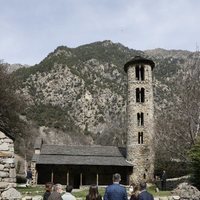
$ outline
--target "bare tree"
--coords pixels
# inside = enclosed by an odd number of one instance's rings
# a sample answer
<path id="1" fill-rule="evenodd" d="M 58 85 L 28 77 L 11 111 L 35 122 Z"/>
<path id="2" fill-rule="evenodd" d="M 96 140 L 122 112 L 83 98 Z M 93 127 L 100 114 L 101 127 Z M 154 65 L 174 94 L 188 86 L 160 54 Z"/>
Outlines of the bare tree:
<path id="1" fill-rule="evenodd" d="M 23 104 L 23 98 L 19 96 L 19 95 L 15 93 L 15 80 L 12 74 L 7 73 L 7 69 L 5 65 L 1 62 L 0 63 L 0 113 L 0 129 L 8 131 L 12 134 L 16 136 L 16 140 L 17 142 L 19 138 L 25 138 L 20 136 L 25 136 L 21 133 L 25 131 L 25 127 L 27 127 L 27 124 L 23 122 L 25 121 L 20 120 L 19 114 L 23 111 L 25 104 Z"/>
<path id="2" fill-rule="evenodd" d="M 194 145 L 196 141 L 198 136 L 200 136 L 200 65 L 199 52 L 194 53 L 196 54 L 192 54 L 188 60 L 186 67 L 180 72 L 179 77 L 177 81 L 177 85 L 178 91 L 176 95 L 178 100 L 174 104 L 168 108 L 157 117 L 156 130 L 158 136 L 157 139 L 157 153 L 158 157 L 164 154 L 166 159 L 172 159 L 174 158 L 187 161 L 188 157 L 187 153 L 190 148 Z"/>

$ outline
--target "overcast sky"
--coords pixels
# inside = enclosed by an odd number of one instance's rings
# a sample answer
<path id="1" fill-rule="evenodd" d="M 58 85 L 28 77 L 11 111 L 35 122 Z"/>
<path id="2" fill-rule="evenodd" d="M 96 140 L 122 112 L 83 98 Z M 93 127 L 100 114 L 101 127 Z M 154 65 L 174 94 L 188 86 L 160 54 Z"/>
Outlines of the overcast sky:
<path id="1" fill-rule="evenodd" d="M 109 40 L 120 43 L 132 49 L 143 50 L 158 48 L 171 49 L 180 49 L 184 50 L 195 51 L 197 45 L 200 45 L 200 0 L 0 0 L 0 58 L 9 63 L 19 63 L 32 65 L 38 63 L 43 59 L 58 46 L 63 45 L 70 47 L 74 47 L 98 41 Z"/>

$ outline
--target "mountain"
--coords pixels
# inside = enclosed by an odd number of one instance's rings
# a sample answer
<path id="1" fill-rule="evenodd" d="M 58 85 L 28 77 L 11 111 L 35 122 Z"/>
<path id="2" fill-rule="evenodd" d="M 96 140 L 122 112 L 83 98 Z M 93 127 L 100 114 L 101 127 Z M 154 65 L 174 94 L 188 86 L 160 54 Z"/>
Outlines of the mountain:
<path id="1" fill-rule="evenodd" d="M 7 67 L 8 73 L 11 73 L 15 71 L 20 68 L 25 68 L 29 67 L 29 65 L 15 64 L 4 63 L 5 66 Z"/>
<path id="2" fill-rule="evenodd" d="M 34 127 L 39 131 L 32 137 L 32 140 L 38 136 L 42 136 L 46 143 L 73 144 L 90 144 L 113 145 L 124 146 L 126 142 L 126 96 L 127 78 L 123 68 L 124 64 L 136 55 L 144 56 L 152 59 L 156 65 L 154 73 L 155 118 L 158 118 L 160 112 L 172 105 L 176 102 L 179 96 L 179 84 L 188 70 L 188 63 L 197 57 L 195 53 L 179 50 L 169 50 L 159 49 L 143 51 L 130 49 L 119 43 L 114 43 L 107 40 L 105 41 L 92 43 L 74 48 L 69 48 L 65 46 L 58 47 L 43 60 L 38 64 L 31 67 L 19 69 L 12 73 L 18 80 L 17 92 L 23 95 L 26 101 L 27 105 L 25 112 L 20 115 L 30 123 L 35 124 Z"/>

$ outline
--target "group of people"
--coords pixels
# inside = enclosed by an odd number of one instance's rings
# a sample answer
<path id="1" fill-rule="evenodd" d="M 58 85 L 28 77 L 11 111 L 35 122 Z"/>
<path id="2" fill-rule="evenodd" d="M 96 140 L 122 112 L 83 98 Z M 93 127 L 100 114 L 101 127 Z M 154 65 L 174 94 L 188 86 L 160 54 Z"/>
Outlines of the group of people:
<path id="1" fill-rule="evenodd" d="M 121 178 L 120 174 L 117 173 L 113 175 L 113 184 L 107 187 L 104 196 L 104 200 L 128 200 L 128 196 L 127 193 L 126 188 L 120 185 Z M 136 186 L 138 185 L 132 184 L 130 190 L 131 188 L 131 195 L 130 200 L 152 200 L 154 199 L 152 195 L 146 190 L 147 184 L 146 186 L 146 182 L 141 182 L 140 187 Z"/>
<path id="2" fill-rule="evenodd" d="M 120 185 L 121 178 L 120 174 L 117 173 L 113 175 L 113 184 L 111 185 L 106 188 L 105 193 L 103 197 L 99 194 L 97 185 L 92 185 L 90 186 L 88 194 L 86 196 L 86 200 L 128 200 L 128 197 L 126 189 L 124 186 Z M 62 185 L 60 184 L 53 185 L 53 183 L 48 182 L 50 183 L 46 183 L 45 188 L 46 186 L 46 191 L 43 196 L 43 200 L 76 200 L 76 198 L 71 194 L 73 187 L 71 186 L 67 186 L 66 189 L 66 193 L 63 194 Z M 130 200 L 153 200 L 153 196 L 146 190 L 146 183 L 142 181 L 139 188 L 137 185 L 131 184 L 131 189 L 132 187 Z"/>
<path id="3" fill-rule="evenodd" d="M 147 193 L 146 187 L 147 187 L 145 182 L 142 182 L 138 185 L 140 186 L 133 184 L 131 185 L 130 190 L 131 195 L 130 200 L 152 200 L 154 199 L 152 195 L 152 193 L 151 195 L 148 191 Z"/>
<path id="4" fill-rule="evenodd" d="M 60 184 L 53 185 L 53 183 L 49 182 L 45 184 L 45 187 L 46 191 L 43 196 L 43 200 L 76 200 L 76 198 L 71 194 L 73 187 L 69 185 L 69 186 L 66 187 L 66 194 L 65 192 L 62 196 L 63 190 L 62 185 Z"/>

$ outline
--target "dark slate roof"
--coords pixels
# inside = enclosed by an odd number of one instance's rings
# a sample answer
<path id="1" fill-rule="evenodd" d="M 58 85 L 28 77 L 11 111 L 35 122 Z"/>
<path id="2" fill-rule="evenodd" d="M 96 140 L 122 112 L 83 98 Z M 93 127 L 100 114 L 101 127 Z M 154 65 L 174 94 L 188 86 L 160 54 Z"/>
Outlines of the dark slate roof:
<path id="1" fill-rule="evenodd" d="M 128 163 L 122 153 L 122 149 L 112 146 L 75 146 L 53 145 L 42 145 L 41 154 L 39 155 L 34 155 L 32 159 L 34 162 L 35 160 L 37 164 L 56 164 L 77 165 L 99 165 L 104 166 L 108 165 L 111 166 L 132 166 L 132 164 Z"/>
<path id="2" fill-rule="evenodd" d="M 136 64 L 147 64 L 151 66 L 152 68 L 152 70 L 155 66 L 155 64 L 152 60 L 144 58 L 140 56 L 135 56 L 134 58 L 127 62 L 124 66 L 125 73 L 126 72 L 127 72 L 129 65 Z"/>
<path id="3" fill-rule="evenodd" d="M 32 161 L 35 162 L 39 159 L 39 155 L 38 154 L 34 154 L 32 158 Z"/>
<path id="4" fill-rule="evenodd" d="M 44 144 L 42 147 L 41 152 L 41 154 L 49 154 L 53 155 L 57 154 L 66 155 L 76 155 L 87 156 L 85 155 L 91 156 L 89 155 L 95 156 L 93 155 L 100 156 L 108 156 L 121 157 L 122 155 L 118 147 L 112 146 L 74 146 L 56 145 L 48 145 Z"/>

